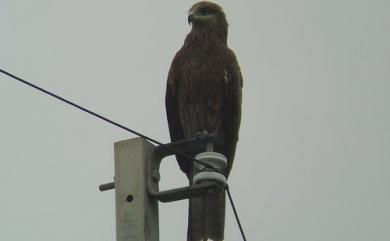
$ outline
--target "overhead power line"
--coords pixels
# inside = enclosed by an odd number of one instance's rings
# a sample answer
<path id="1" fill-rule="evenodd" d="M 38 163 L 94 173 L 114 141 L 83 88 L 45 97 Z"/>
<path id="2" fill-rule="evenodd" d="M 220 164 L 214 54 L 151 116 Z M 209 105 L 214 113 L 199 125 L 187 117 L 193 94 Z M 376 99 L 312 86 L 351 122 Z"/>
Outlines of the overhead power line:
<path id="1" fill-rule="evenodd" d="M 228 195 L 229 200 L 232 207 L 233 212 L 235 216 L 239 229 L 243 239 L 245 241 L 247 240 L 242 226 L 239 218 L 238 213 L 235 206 L 232 196 L 230 192 L 229 186 L 230 185 L 226 184 L 226 191 Z"/>
<path id="2" fill-rule="evenodd" d="M 218 171 L 214 167 L 207 163 L 205 163 L 183 152 L 173 148 L 160 142 L 141 133 L 127 127 L 119 123 L 101 115 L 93 111 L 79 105 L 67 99 L 56 94 L 41 87 L 23 79 L 19 77 L 4 70 L 0 69 L 0 72 L 22 83 L 40 91 L 55 98 L 72 106 L 78 109 L 96 117 L 115 126 L 134 134 L 156 144 L 172 151 L 176 154 L 183 157 L 191 160 L 192 161 L 197 162 L 205 166 L 214 170 L 214 171 Z"/>
<path id="3" fill-rule="evenodd" d="M 145 139 L 149 141 L 172 151 L 177 155 L 181 156 L 190 160 L 201 164 L 208 168 L 212 169 L 213 171 L 220 172 L 215 168 L 209 164 L 199 160 L 181 151 L 171 147 L 161 142 L 147 136 L 139 132 L 125 126 L 84 107 L 73 102 L 50 91 L 21 78 L 7 71 L 0 69 L 0 72 L 22 83 L 48 95 L 53 97 L 74 107 L 80 110 L 96 117 L 117 127 L 127 131 Z M 244 241 L 246 241 L 246 238 L 234 204 L 233 199 L 229 190 L 229 186 L 226 184 L 226 190 L 236 219 L 242 236 Z"/>

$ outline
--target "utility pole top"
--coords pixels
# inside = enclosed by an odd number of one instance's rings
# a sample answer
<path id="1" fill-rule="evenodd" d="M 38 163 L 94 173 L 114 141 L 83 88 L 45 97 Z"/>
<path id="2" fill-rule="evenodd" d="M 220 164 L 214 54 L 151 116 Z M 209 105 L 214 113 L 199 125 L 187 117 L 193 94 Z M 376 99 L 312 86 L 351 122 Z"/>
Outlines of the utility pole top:
<path id="1" fill-rule="evenodd" d="M 136 138 L 122 141 L 114 143 L 115 157 L 115 182 L 116 204 L 116 219 L 117 241 L 159 241 L 158 209 L 158 205 L 157 201 L 149 196 L 147 190 L 146 179 L 147 175 L 146 170 L 146 166 L 147 160 L 154 146 L 148 142 L 141 138 Z"/>
<path id="2" fill-rule="evenodd" d="M 166 144 L 156 147 L 142 138 L 137 138 L 121 141 L 114 143 L 115 161 L 115 175 L 114 182 L 103 184 L 99 186 L 100 191 L 115 189 L 116 211 L 116 233 L 117 241 L 159 241 L 158 201 L 165 202 L 171 202 L 200 196 L 211 195 L 224 191 L 226 181 L 213 177 L 221 173 L 207 171 L 214 175 L 210 176 L 214 181 L 202 183 L 168 190 L 160 191 L 158 185 L 160 178 L 159 170 L 162 159 L 168 156 L 176 154 L 174 150 L 178 150 L 184 153 L 203 153 L 204 157 L 198 155 L 199 159 L 203 159 L 215 164 L 214 166 L 225 165 L 220 155 L 210 152 L 203 152 L 209 149 L 210 144 L 215 145 L 215 136 L 211 134 Z M 201 178 L 209 180 L 210 175 L 203 175 Z"/>

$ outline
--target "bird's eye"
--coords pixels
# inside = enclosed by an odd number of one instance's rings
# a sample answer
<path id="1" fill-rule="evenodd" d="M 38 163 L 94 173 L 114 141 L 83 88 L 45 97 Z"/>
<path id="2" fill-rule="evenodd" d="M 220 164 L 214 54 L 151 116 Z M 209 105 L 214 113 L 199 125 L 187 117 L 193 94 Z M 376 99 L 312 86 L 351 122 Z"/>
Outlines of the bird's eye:
<path id="1" fill-rule="evenodd" d="M 211 10 L 205 7 L 204 7 L 199 10 L 202 15 L 206 15 L 210 14 L 211 11 L 209 11 Z"/>

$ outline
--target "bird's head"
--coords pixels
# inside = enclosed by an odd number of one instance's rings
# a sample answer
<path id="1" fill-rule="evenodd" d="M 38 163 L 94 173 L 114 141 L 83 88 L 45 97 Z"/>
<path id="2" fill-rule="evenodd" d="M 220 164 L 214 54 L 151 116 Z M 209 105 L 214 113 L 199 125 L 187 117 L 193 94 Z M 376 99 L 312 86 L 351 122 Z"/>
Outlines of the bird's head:
<path id="1" fill-rule="evenodd" d="M 228 26 L 225 15 L 221 7 L 214 3 L 206 1 L 202 1 L 193 5 L 189 11 L 188 20 L 188 24 L 192 24 L 193 28 L 201 28 L 216 29 L 218 28 L 227 29 Z"/>

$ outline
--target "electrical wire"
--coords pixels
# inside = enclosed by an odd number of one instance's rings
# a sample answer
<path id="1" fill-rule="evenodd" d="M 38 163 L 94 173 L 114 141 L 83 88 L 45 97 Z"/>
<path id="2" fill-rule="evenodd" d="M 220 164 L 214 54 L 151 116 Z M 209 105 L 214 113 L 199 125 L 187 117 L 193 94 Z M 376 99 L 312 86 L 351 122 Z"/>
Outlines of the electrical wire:
<path id="1" fill-rule="evenodd" d="M 229 200 L 233 210 L 237 223 L 239 227 L 240 232 L 244 241 L 247 241 L 244 231 L 239 218 L 238 213 L 235 206 L 232 196 L 230 192 L 229 186 L 227 183 L 225 188 L 228 195 Z"/>
<path id="2" fill-rule="evenodd" d="M 70 105 L 78 109 L 96 117 L 117 127 L 127 131 L 152 142 L 156 144 L 172 151 L 177 155 L 181 156 L 190 160 L 201 164 L 208 168 L 213 170 L 219 172 L 216 168 L 209 164 L 199 160 L 183 152 L 169 146 L 160 142 L 141 133 L 127 127 L 121 124 L 99 114 L 86 108 L 79 105 L 67 99 L 56 94 L 41 87 L 23 79 L 7 71 L 0 69 L 0 72 L 24 84 L 42 92 L 57 99 Z M 227 183 L 225 188 L 227 193 L 236 219 L 242 236 L 244 241 L 247 241 L 235 207 L 229 188 Z"/>
<path id="3" fill-rule="evenodd" d="M 160 142 L 143 134 L 127 127 L 97 113 L 81 106 L 52 92 L 45 89 L 39 86 L 25 80 L 2 69 L 0 69 L 0 72 L 22 83 L 38 90 L 57 99 L 66 103 L 76 108 L 96 117 L 115 126 L 134 134 L 156 144 L 172 151 L 176 154 L 185 158 L 190 159 L 190 160 L 201 164 L 208 168 L 210 168 L 214 171 L 219 171 L 209 164 L 199 160 L 185 153 Z"/>

